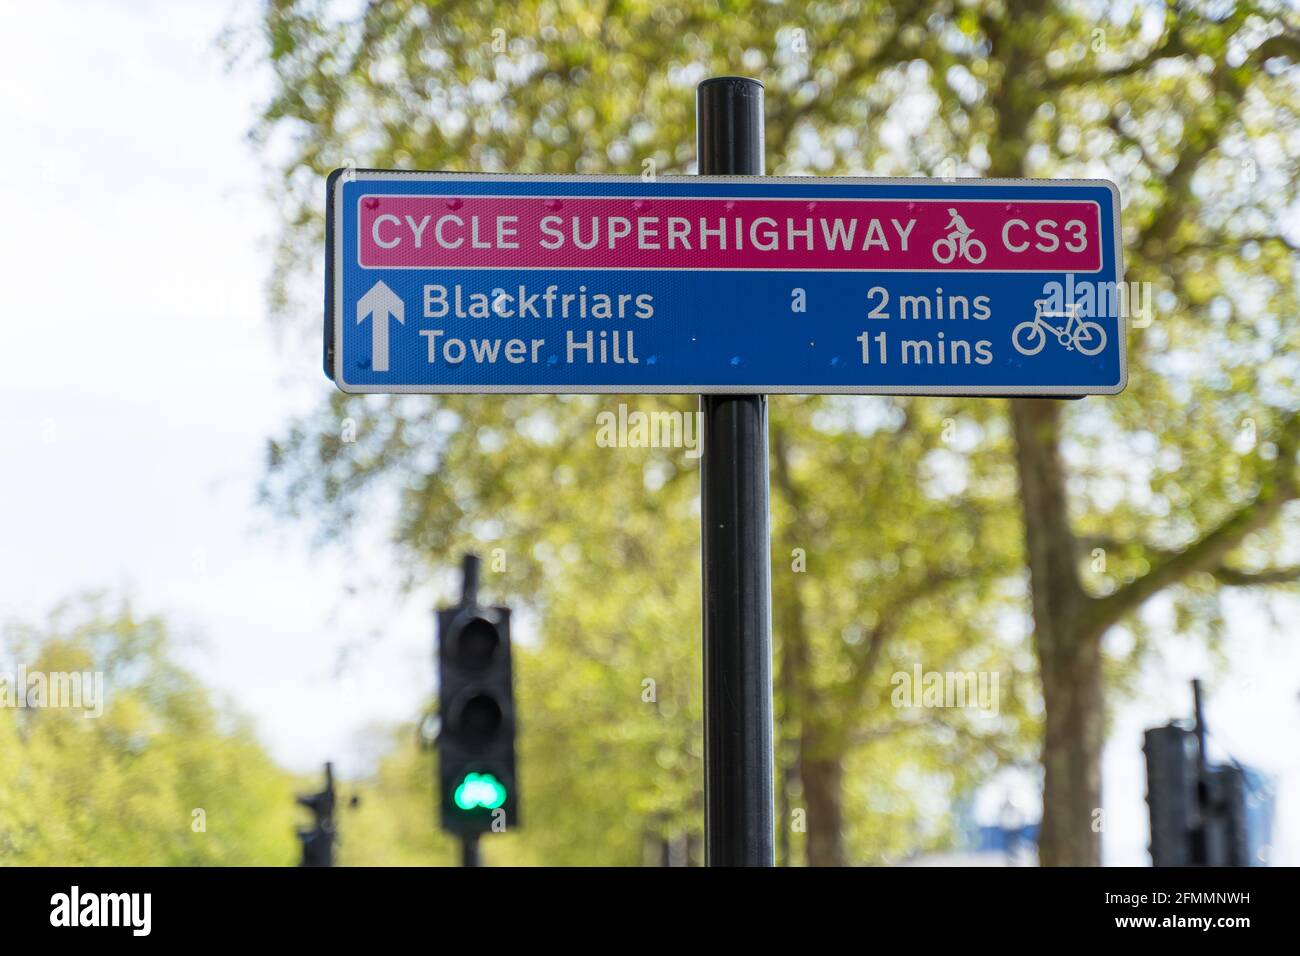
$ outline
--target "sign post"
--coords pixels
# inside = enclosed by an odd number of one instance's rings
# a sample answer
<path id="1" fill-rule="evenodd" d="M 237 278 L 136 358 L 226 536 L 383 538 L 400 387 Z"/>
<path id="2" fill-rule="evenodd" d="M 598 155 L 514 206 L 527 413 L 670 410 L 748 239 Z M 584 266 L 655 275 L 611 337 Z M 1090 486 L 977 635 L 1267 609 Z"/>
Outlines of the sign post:
<path id="1" fill-rule="evenodd" d="M 773 866 L 774 857 L 768 428 L 768 401 L 763 394 L 704 394 L 699 401 L 702 414 L 701 505 L 705 768 L 705 837 L 707 865 Z M 719 76 L 699 84 L 697 96 L 697 160 L 700 174 L 760 175 L 764 173 L 763 84 L 751 79 Z"/>
<path id="2" fill-rule="evenodd" d="M 767 398 L 769 394 L 1064 396 L 1119 393 L 1127 383 L 1125 307 L 1118 190 L 1100 180 L 948 180 L 764 176 L 762 84 L 746 78 L 720 77 L 699 84 L 697 108 L 699 176 L 537 176 L 339 169 L 327 181 L 325 372 L 341 390 L 352 393 L 660 393 L 701 395 L 704 455 L 701 465 L 707 858 L 712 865 L 772 865 L 774 853 Z"/>

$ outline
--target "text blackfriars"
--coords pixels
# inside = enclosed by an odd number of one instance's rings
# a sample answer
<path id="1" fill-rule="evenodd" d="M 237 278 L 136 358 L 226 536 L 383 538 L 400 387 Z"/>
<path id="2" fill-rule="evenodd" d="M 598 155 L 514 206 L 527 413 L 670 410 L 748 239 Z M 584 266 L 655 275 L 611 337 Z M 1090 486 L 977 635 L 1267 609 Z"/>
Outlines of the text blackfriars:
<path id="1" fill-rule="evenodd" d="M 579 285 L 576 291 L 563 293 L 558 285 L 549 285 L 541 290 L 522 285 L 494 289 L 490 292 L 467 291 L 459 283 L 451 287 L 430 283 L 423 288 L 423 313 L 425 318 L 436 319 L 445 317 L 486 319 L 493 316 L 500 318 L 575 319 L 624 319 L 634 316 L 640 320 L 654 317 L 654 295 L 647 293 L 589 293 L 586 285 Z"/>

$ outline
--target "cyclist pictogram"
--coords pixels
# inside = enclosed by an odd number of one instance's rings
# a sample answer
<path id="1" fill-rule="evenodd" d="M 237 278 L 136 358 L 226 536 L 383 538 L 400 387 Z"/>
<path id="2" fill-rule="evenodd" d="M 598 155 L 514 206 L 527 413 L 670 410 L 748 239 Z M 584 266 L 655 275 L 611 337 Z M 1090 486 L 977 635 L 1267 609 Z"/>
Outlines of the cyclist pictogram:
<path id="1" fill-rule="evenodd" d="M 1067 304 L 1065 312 L 1044 313 L 1045 301 L 1035 300 L 1035 319 L 1023 322 L 1015 326 L 1012 333 L 1012 345 L 1023 355 L 1035 355 L 1043 349 L 1049 332 L 1068 351 L 1077 351 L 1086 356 L 1096 355 L 1105 348 L 1107 340 L 1105 330 L 1097 323 L 1079 319 L 1077 303 Z M 1066 318 L 1065 326 L 1061 327 L 1047 321 L 1048 318 Z"/>
<path id="2" fill-rule="evenodd" d="M 964 220 L 954 207 L 947 210 L 951 218 L 946 227 L 950 230 L 947 236 L 936 240 L 932 246 L 932 253 L 936 261 L 942 264 L 949 264 L 959 255 L 972 264 L 983 263 L 987 253 L 986 248 L 980 240 L 972 238 L 973 230 Z"/>

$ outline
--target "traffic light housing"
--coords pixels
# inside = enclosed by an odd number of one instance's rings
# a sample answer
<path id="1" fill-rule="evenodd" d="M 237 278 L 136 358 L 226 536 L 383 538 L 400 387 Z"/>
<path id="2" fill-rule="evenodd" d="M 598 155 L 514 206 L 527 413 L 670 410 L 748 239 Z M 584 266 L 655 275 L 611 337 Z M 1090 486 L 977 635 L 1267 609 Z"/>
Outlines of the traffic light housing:
<path id="1" fill-rule="evenodd" d="M 1197 795 L 1197 763 L 1196 738 L 1192 732 L 1172 724 L 1145 731 L 1143 748 L 1147 766 L 1147 798 L 1150 820 L 1150 852 L 1154 866 L 1192 866 L 1192 836 L 1199 818 Z"/>
<path id="2" fill-rule="evenodd" d="M 479 606 L 470 587 L 459 606 L 438 611 L 439 734 L 437 779 L 442 828 L 463 838 L 518 825 L 518 793 L 515 760 L 515 712 L 513 696 L 509 608 Z"/>
<path id="3" fill-rule="evenodd" d="M 332 867 L 335 834 L 334 821 L 335 794 L 331 763 L 325 763 L 325 788 L 317 793 L 296 796 L 296 802 L 311 811 L 314 825 L 308 829 L 297 829 L 297 835 L 301 843 L 302 856 L 300 866 L 307 867 Z"/>
<path id="4" fill-rule="evenodd" d="M 1147 766 L 1147 799 L 1150 817 L 1150 850 L 1153 866 L 1249 866 L 1265 864 L 1270 850 L 1272 805 L 1271 790 L 1266 780 L 1250 769 L 1235 763 L 1226 765 L 1209 764 L 1205 748 L 1206 735 L 1199 681 L 1193 681 L 1195 716 L 1192 730 L 1174 723 L 1145 731 L 1143 748 Z"/>

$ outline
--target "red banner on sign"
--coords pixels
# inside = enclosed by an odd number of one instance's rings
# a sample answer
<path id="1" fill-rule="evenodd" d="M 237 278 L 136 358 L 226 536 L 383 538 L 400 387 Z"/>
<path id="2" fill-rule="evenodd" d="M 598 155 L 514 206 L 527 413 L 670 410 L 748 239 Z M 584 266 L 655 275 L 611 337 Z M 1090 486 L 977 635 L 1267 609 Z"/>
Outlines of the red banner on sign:
<path id="1" fill-rule="evenodd" d="M 365 196 L 359 199 L 359 265 L 368 268 L 440 268 L 830 270 L 919 270 L 998 272 L 1096 272 L 1101 266 L 1100 210 L 1093 201 L 1038 202 L 844 199 L 813 200 L 587 197 Z"/>

